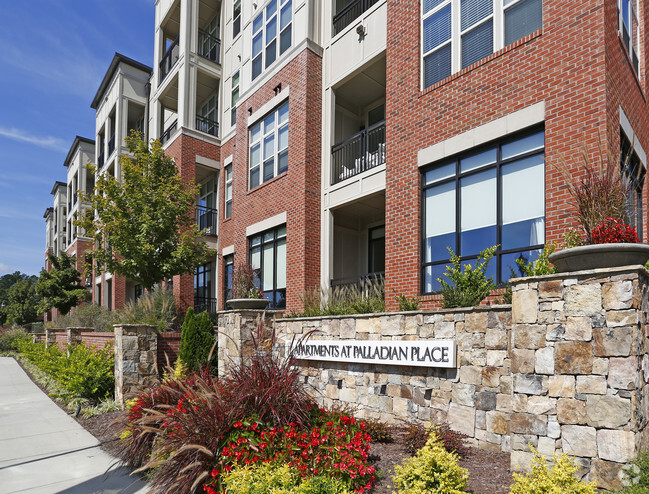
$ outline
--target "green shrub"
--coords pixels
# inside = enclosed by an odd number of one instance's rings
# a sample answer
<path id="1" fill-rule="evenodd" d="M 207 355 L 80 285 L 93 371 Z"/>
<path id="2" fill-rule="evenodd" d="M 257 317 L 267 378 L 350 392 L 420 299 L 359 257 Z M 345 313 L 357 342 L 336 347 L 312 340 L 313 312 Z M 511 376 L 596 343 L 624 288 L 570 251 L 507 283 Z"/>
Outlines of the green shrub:
<path id="1" fill-rule="evenodd" d="M 31 362 L 57 382 L 61 389 L 60 398 L 68 401 L 73 398 L 82 398 L 95 401 L 110 397 L 114 390 L 114 360 L 112 344 L 101 350 L 80 345 L 70 348 L 70 355 L 61 351 L 54 345 L 48 348 L 42 343 L 33 343 L 29 341 L 19 341 L 18 346 L 19 351 Z"/>
<path id="2" fill-rule="evenodd" d="M 582 482 L 574 475 L 578 468 L 573 459 L 564 454 L 554 456 L 553 465 L 549 469 L 546 459 L 536 450 L 532 447 L 534 455 L 532 462 L 532 471 L 525 475 L 513 473 L 514 481 L 510 489 L 510 494 L 543 494 L 550 493 L 573 494 L 597 494 L 595 483 Z"/>
<path id="3" fill-rule="evenodd" d="M 280 465 L 276 463 L 268 463 L 252 467 L 238 467 L 223 476 L 227 494 L 351 494 L 341 480 L 324 475 L 302 478 L 299 470 L 292 468 L 287 464 Z"/>
<path id="4" fill-rule="evenodd" d="M 409 459 L 404 464 L 395 466 L 394 484 L 398 494 L 454 494 L 466 492 L 468 477 L 468 471 L 457 464 L 458 458 L 457 454 L 446 451 L 442 443 L 435 434 L 431 433 L 424 447 L 418 451 L 414 457 Z"/>
<path id="5" fill-rule="evenodd" d="M 416 311 L 420 309 L 421 305 L 421 301 L 416 295 L 411 298 L 406 297 L 404 294 L 398 294 L 395 298 L 399 308 L 400 312 L 412 311 Z"/>
<path id="6" fill-rule="evenodd" d="M 344 285 L 333 287 L 326 291 L 318 289 L 306 293 L 302 298 L 304 310 L 299 313 L 293 312 L 287 317 L 316 317 L 355 314 L 377 313 L 385 312 L 384 280 L 381 276 L 373 279 L 364 280 L 357 284 Z"/>
<path id="7" fill-rule="evenodd" d="M 135 301 L 129 301 L 122 310 L 118 313 L 116 322 L 128 324 L 146 324 L 155 326 L 159 332 L 170 331 L 177 320 L 177 309 L 175 299 L 171 290 L 162 288 L 159 288 L 154 291 L 145 293 Z"/>
<path id="8" fill-rule="evenodd" d="M 92 328 L 98 331 L 113 331 L 113 325 L 116 321 L 116 314 L 105 307 L 96 304 L 88 303 L 74 309 L 71 315 L 72 325 L 67 327 L 75 327 Z"/>
<path id="9" fill-rule="evenodd" d="M 29 337 L 23 328 L 17 327 L 15 328 L 11 328 L 4 330 L 0 330 L 0 352 L 10 351 L 14 351 L 18 349 L 17 345 L 21 341 L 29 341 Z"/>
<path id="10" fill-rule="evenodd" d="M 550 264 L 548 257 L 558 248 L 555 243 L 545 245 L 537 260 L 528 262 L 525 258 L 521 256 L 515 260 L 517 266 L 520 272 L 521 276 L 527 277 L 534 276 L 542 276 L 556 273 L 556 268 Z"/>
<path id="11" fill-rule="evenodd" d="M 497 245 L 484 250 L 479 253 L 476 265 L 466 264 L 463 270 L 461 258 L 454 253 L 452 249 L 448 248 L 450 254 L 451 264 L 447 266 L 445 276 L 449 279 L 450 283 L 443 279 L 438 279 L 441 285 L 441 293 L 443 297 L 443 308 L 470 307 L 478 305 L 495 287 L 492 277 L 486 278 L 486 272 L 488 265 L 496 250 Z"/>
<path id="12" fill-rule="evenodd" d="M 649 452 L 640 452 L 638 456 L 627 465 L 624 480 L 625 487 L 621 490 L 621 494 L 644 494 L 649 492 Z"/>
<path id="13" fill-rule="evenodd" d="M 213 325 L 207 312 L 196 315 L 193 309 L 189 308 L 187 312 L 181 329 L 182 333 L 178 358 L 189 370 L 195 370 L 208 364 L 208 358 L 210 358 L 209 366 L 216 365 L 216 352 L 214 352 L 214 346 L 215 340 L 213 332 Z"/>

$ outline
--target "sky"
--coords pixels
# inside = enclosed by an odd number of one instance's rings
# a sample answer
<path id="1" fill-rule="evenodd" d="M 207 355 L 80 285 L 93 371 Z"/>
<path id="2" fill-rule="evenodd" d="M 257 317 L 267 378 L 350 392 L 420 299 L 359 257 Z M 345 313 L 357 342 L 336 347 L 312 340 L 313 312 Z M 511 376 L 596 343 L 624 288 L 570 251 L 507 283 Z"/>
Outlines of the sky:
<path id="1" fill-rule="evenodd" d="M 45 253 L 45 210 L 53 205 L 52 187 L 55 181 L 66 181 L 66 170 L 63 163 L 76 135 L 95 139 L 95 114 L 90 105 L 116 51 L 150 66 L 153 60 L 154 34 L 154 0 L 31 0 L 20 2 L 0 0 L 0 275 L 16 271 L 38 275 L 43 265 Z"/>

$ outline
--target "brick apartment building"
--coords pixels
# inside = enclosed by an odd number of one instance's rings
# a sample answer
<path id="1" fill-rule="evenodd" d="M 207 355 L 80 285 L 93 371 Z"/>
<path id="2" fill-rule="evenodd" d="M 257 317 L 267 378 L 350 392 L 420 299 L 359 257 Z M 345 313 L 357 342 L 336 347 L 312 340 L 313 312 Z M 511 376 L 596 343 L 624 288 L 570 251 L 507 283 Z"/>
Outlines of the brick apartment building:
<path id="1" fill-rule="evenodd" d="M 449 259 L 447 245 L 469 262 L 485 247 L 500 245 L 489 272 L 500 282 L 506 281 L 517 256 L 533 257 L 547 241 L 559 241 L 576 223 L 566 183 L 584 173 L 580 157 L 584 150 L 594 163 L 600 155 L 633 153 L 622 171 L 636 191 L 631 218 L 647 242 L 647 192 L 644 179 L 649 145 L 649 115 L 647 105 L 647 34 L 649 7 L 638 0 L 227 0 L 157 0 L 155 8 L 155 47 L 153 69 L 117 54 L 91 106 L 97 110 L 96 163 L 119 176 L 114 160 L 128 128 L 141 128 L 151 138 L 159 138 L 185 178 L 200 184 L 195 218 L 218 255 L 194 273 L 170 280 L 177 298 L 185 306 L 223 310 L 231 287 L 233 266 L 248 262 L 258 271 L 262 290 L 276 308 L 300 309 L 305 291 L 353 282 L 384 274 L 388 307 L 395 308 L 394 294 L 421 295 L 427 308 L 438 304 L 437 281 Z M 134 284 L 104 275 L 92 280 L 94 302 L 117 308 L 139 293 Z M 66 183 L 55 187 L 55 208 L 46 212 L 49 250 L 75 239 L 56 232 L 56 225 L 64 225 L 76 211 L 65 202 Z M 66 197 L 88 181 L 69 172 Z"/>

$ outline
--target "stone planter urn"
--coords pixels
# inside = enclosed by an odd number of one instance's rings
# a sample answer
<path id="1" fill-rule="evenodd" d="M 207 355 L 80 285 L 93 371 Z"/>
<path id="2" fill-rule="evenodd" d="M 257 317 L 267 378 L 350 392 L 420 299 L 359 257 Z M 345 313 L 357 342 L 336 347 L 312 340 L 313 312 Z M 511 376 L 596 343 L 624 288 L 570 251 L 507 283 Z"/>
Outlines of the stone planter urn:
<path id="1" fill-rule="evenodd" d="M 252 298 L 243 298 L 239 299 L 230 299 L 225 303 L 230 306 L 231 309 L 236 310 L 261 310 L 266 309 L 270 301 L 266 299 Z"/>
<path id="2" fill-rule="evenodd" d="M 581 246 L 562 250 L 554 253 L 549 256 L 549 261 L 556 267 L 558 272 L 568 272 L 617 267 L 631 265 L 644 265 L 649 259 L 649 245 L 640 243 L 610 243 L 606 244 L 597 244 Z"/>

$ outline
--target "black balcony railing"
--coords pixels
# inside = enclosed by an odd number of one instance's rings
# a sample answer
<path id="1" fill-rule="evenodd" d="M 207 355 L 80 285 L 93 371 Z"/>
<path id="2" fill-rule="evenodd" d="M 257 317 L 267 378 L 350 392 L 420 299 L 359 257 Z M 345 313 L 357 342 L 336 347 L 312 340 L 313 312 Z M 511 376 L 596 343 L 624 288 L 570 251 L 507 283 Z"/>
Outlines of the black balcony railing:
<path id="1" fill-rule="evenodd" d="M 218 308 L 217 299 L 215 298 L 203 297 L 199 297 L 195 296 L 194 301 L 194 312 L 199 313 L 207 311 L 208 312 L 217 312 Z"/>
<path id="2" fill-rule="evenodd" d="M 219 124 L 215 121 L 206 117 L 201 116 L 197 116 L 195 126 L 196 130 L 209 134 L 213 136 L 218 136 Z"/>
<path id="3" fill-rule="evenodd" d="M 379 1 L 377 0 L 352 0 L 337 13 L 334 15 L 333 20 L 334 36 L 340 32 L 362 14 Z"/>
<path id="4" fill-rule="evenodd" d="M 161 144 L 165 144 L 169 139 L 172 134 L 176 131 L 177 127 L 177 120 L 175 120 L 163 133 L 160 137 L 159 141 L 160 140 Z"/>
<path id="5" fill-rule="evenodd" d="M 198 47 L 198 54 L 203 57 L 208 59 L 218 64 L 220 62 L 221 40 L 218 38 L 202 30 L 199 30 Z"/>
<path id="6" fill-rule="evenodd" d="M 104 163 L 104 153 L 103 151 L 99 154 L 98 159 L 98 167 L 101 168 L 103 167 Z"/>
<path id="7" fill-rule="evenodd" d="M 109 139 L 108 144 L 108 156 L 110 157 L 114 151 L 115 149 L 115 135 L 114 135 Z"/>
<path id="8" fill-rule="evenodd" d="M 384 289 L 384 278 L 385 272 L 374 272 L 348 277 L 333 279 L 330 281 L 332 289 L 344 287 L 358 290 L 366 296 L 375 293 Z"/>
<path id="9" fill-rule="evenodd" d="M 203 206 L 196 206 L 195 211 L 196 224 L 205 235 L 213 236 L 217 236 L 218 217 L 218 213 L 216 209 L 210 208 Z"/>
<path id="10" fill-rule="evenodd" d="M 177 37 L 172 43 L 167 50 L 161 60 L 159 65 L 160 73 L 160 78 L 159 83 L 161 83 L 169 73 L 179 59 L 179 38 Z"/>
<path id="11" fill-rule="evenodd" d="M 382 121 L 348 138 L 332 147 L 332 172 L 331 181 L 332 185 L 377 166 L 384 164 L 386 159 L 385 152 L 385 121 Z"/>

